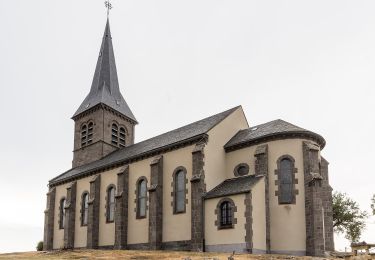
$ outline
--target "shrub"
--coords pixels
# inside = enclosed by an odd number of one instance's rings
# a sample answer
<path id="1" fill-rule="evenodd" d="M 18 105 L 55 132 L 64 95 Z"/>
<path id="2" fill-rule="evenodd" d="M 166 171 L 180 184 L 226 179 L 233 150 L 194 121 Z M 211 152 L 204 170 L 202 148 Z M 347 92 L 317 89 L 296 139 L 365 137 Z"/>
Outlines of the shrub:
<path id="1" fill-rule="evenodd" d="M 36 247 L 36 250 L 39 251 L 43 251 L 43 241 L 39 241 Z"/>

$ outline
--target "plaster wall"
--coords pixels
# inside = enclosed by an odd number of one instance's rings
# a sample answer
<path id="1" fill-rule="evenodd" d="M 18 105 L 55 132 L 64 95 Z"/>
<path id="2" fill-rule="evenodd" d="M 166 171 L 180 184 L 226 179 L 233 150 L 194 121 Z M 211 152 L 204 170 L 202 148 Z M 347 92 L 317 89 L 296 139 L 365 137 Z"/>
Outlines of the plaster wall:
<path id="1" fill-rule="evenodd" d="M 189 240 L 191 239 L 191 195 L 190 180 L 192 176 L 192 152 L 195 146 L 193 145 L 166 153 L 163 156 L 164 175 L 163 178 L 163 242 Z M 173 172 L 178 166 L 183 166 L 187 171 L 187 176 L 188 181 L 186 185 L 187 192 L 186 197 L 187 201 L 185 213 L 173 214 L 173 198 L 171 194 L 173 190 L 172 184 L 173 180 Z"/>
<path id="2" fill-rule="evenodd" d="M 255 158 L 254 154 L 257 146 L 250 146 L 252 147 L 247 147 L 242 149 L 233 151 L 226 154 L 226 178 L 230 179 L 231 178 L 235 178 L 234 171 L 235 167 L 240 164 L 245 163 L 249 165 L 249 175 L 251 175 L 255 174 Z"/>
<path id="3" fill-rule="evenodd" d="M 64 197 L 66 200 L 67 192 L 66 188 L 67 188 L 69 184 L 64 184 L 56 187 L 55 212 L 54 234 L 53 245 L 53 249 L 62 249 L 64 246 L 64 229 L 59 229 L 60 209 L 60 200 Z"/>
<path id="4" fill-rule="evenodd" d="M 252 189 L 252 218 L 253 224 L 252 222 L 253 240 L 253 248 L 254 252 L 259 251 L 257 252 L 262 252 L 266 251 L 266 222 L 265 199 L 265 180 L 263 177 Z"/>
<path id="5" fill-rule="evenodd" d="M 205 200 L 205 241 L 207 246 L 216 245 L 228 245 L 245 244 L 245 237 L 246 233 L 245 228 L 245 202 L 244 203 L 245 197 L 243 193 L 238 195 L 227 196 L 232 199 L 234 203 L 237 208 L 237 212 L 234 213 L 234 218 L 237 218 L 237 224 L 234 224 L 234 228 L 228 229 L 223 229 L 219 230 L 215 223 L 217 216 L 215 212 L 218 202 L 223 198 L 217 198 Z"/>
<path id="6" fill-rule="evenodd" d="M 242 108 L 241 106 L 208 132 L 209 138 L 208 144 L 205 148 L 205 164 L 204 168 L 205 172 L 205 180 L 207 191 L 211 190 L 213 188 L 219 184 L 227 178 L 226 167 L 226 154 L 223 147 L 238 131 L 244 129 L 248 128 L 248 124 Z"/>
<path id="7" fill-rule="evenodd" d="M 147 187 L 151 186 L 150 185 L 150 164 L 153 158 L 149 158 L 144 160 L 130 164 L 129 167 L 129 197 L 128 220 L 128 244 L 148 243 L 148 234 L 149 220 L 148 218 L 149 214 L 149 210 L 147 209 L 146 218 L 138 219 L 136 217 L 136 201 L 135 203 L 136 195 L 136 184 L 139 178 L 143 176 L 147 178 Z M 148 191 L 146 196 L 149 196 Z M 148 200 L 147 202 L 147 206 L 148 208 Z"/>
<path id="8" fill-rule="evenodd" d="M 306 238 L 305 215 L 305 203 L 303 159 L 302 146 L 303 139 L 288 139 L 269 142 L 269 185 L 270 219 L 271 252 L 291 252 L 294 254 L 303 254 L 306 250 Z M 298 180 L 298 184 L 294 187 L 299 190 L 296 196 L 296 204 L 279 205 L 278 200 L 278 196 L 275 195 L 275 191 L 279 189 L 275 182 L 278 176 L 274 174 L 277 167 L 277 160 L 284 155 L 291 155 L 295 160 L 295 168 L 297 168 L 295 176 Z"/>
<path id="9" fill-rule="evenodd" d="M 81 218 L 82 200 L 82 196 L 84 192 L 90 192 L 90 185 L 89 181 L 93 178 L 91 177 L 86 177 L 88 178 L 84 178 L 77 181 L 77 192 L 76 201 L 75 230 L 74 248 L 86 247 L 87 245 L 87 226 L 81 226 Z"/>
<path id="10" fill-rule="evenodd" d="M 107 189 L 109 185 L 113 185 L 117 188 L 117 174 L 121 168 L 117 168 L 101 173 L 100 199 L 99 220 L 99 246 L 103 246 L 114 245 L 115 233 L 115 226 L 114 222 L 110 223 L 106 223 L 106 207 Z"/>

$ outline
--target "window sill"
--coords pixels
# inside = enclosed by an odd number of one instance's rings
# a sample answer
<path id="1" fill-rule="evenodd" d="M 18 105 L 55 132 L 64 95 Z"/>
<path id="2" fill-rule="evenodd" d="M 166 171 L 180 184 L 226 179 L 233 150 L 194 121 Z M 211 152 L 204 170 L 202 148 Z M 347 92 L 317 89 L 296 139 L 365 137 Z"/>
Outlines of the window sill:
<path id="1" fill-rule="evenodd" d="M 182 211 L 177 211 L 179 212 L 175 211 L 173 213 L 174 215 L 185 214 L 186 212 L 186 210 Z"/>
<path id="2" fill-rule="evenodd" d="M 219 226 L 218 228 L 219 230 L 226 229 L 233 229 L 234 227 L 233 223 L 232 225 L 227 225 Z"/>

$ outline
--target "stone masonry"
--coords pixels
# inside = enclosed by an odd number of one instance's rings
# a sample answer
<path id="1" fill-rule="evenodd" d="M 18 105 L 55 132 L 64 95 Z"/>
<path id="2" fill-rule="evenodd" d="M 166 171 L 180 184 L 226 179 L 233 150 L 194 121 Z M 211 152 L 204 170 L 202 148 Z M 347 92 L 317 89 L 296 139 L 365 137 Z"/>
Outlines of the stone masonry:
<path id="1" fill-rule="evenodd" d="M 88 212 L 87 236 L 87 248 L 90 249 L 96 249 L 98 248 L 99 238 L 99 218 L 100 196 L 100 187 L 101 181 L 100 174 L 94 177 L 90 182 L 90 194 Z"/>
<path id="2" fill-rule="evenodd" d="M 72 249 L 74 248 L 75 226 L 76 200 L 77 182 L 72 182 L 67 188 L 67 195 L 65 209 L 65 213 L 64 234 L 64 248 L 67 249 Z"/>
<path id="3" fill-rule="evenodd" d="M 114 248 L 119 250 L 128 248 L 127 247 L 128 221 L 128 205 L 129 175 L 129 165 L 123 167 L 117 175 L 117 194 L 115 198 L 116 199 L 115 222 L 115 243 Z"/>
<path id="4" fill-rule="evenodd" d="M 323 195 L 324 191 L 322 187 L 322 177 L 320 173 L 319 160 L 319 147 L 309 142 L 304 142 L 303 145 L 304 172 L 305 200 L 306 234 L 306 255 L 315 256 L 324 256 L 325 250 L 324 224 L 323 213 L 324 215 L 323 206 Z"/>
<path id="5" fill-rule="evenodd" d="M 268 164 L 268 145 L 266 144 L 267 145 L 262 145 L 257 147 L 254 155 L 256 157 L 255 164 L 255 176 L 262 175 L 264 176 L 265 184 L 265 201 L 266 221 L 266 252 L 267 254 L 271 253 L 271 249 L 270 228 L 270 216 L 269 195 L 269 185 Z"/>
<path id="6" fill-rule="evenodd" d="M 55 203 L 56 193 L 56 189 L 54 186 L 47 194 L 47 207 L 44 213 L 45 213 L 44 232 L 43 249 L 44 251 L 53 249 L 54 226 L 54 222 L 55 218 L 54 219 L 55 211 Z"/>
<path id="7" fill-rule="evenodd" d="M 250 192 L 245 194 L 245 201 L 244 199 L 245 206 L 245 210 L 246 208 L 244 215 L 246 220 L 245 225 L 246 236 L 245 237 L 246 245 L 246 249 L 248 253 L 252 253 L 253 245 L 253 232 L 252 227 L 253 223 L 252 212 L 252 195 L 251 190 Z"/>
<path id="8" fill-rule="evenodd" d="M 124 116 L 107 107 L 98 105 L 98 106 L 92 109 L 92 111 L 86 113 L 79 117 L 75 118 L 74 142 L 73 161 L 72 166 L 75 167 L 89 163 L 100 159 L 106 155 L 118 149 L 119 148 L 111 143 L 111 139 L 112 123 L 116 123 L 126 129 L 126 146 L 130 145 L 134 143 L 134 122 L 130 121 Z M 92 122 L 94 123 L 92 143 L 84 147 L 81 147 L 81 128 L 82 124 Z"/>
<path id="9" fill-rule="evenodd" d="M 192 153 L 192 158 L 193 162 L 191 183 L 191 251 L 204 251 L 204 236 L 203 221 L 204 223 L 203 214 L 203 195 L 206 190 L 204 179 L 204 151 L 205 143 L 201 143 L 196 145 Z"/>
<path id="10" fill-rule="evenodd" d="M 334 235 L 333 226 L 333 208 L 332 193 L 332 189 L 330 185 L 329 186 L 328 167 L 328 161 L 326 161 L 322 156 L 321 159 L 321 167 L 320 171 L 323 178 L 322 188 L 324 189 L 322 196 L 323 200 L 324 214 L 324 219 L 325 241 L 325 250 L 328 251 L 334 251 L 334 240 L 333 233 Z"/>
<path id="11" fill-rule="evenodd" d="M 162 248 L 163 219 L 163 156 L 158 156 L 152 161 L 150 165 L 151 169 L 151 177 L 149 190 L 149 245 L 151 250 L 161 250 Z"/>

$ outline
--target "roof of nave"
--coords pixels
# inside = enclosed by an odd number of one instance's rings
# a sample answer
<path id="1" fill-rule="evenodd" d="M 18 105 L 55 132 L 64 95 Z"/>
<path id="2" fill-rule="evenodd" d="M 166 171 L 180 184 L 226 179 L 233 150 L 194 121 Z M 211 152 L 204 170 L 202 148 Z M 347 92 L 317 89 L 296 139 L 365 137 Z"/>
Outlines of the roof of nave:
<path id="1" fill-rule="evenodd" d="M 323 148 L 326 142 L 323 137 L 318 134 L 294 125 L 285 121 L 279 119 L 259 125 L 244 130 L 240 130 L 232 139 L 230 139 L 224 147 L 227 152 L 242 148 L 248 146 L 258 143 L 263 142 L 270 140 L 275 140 L 287 138 L 306 138 L 311 139 L 315 141 Z"/>
<path id="2" fill-rule="evenodd" d="M 228 179 L 224 181 L 210 191 L 204 195 L 205 199 L 215 198 L 232 195 L 240 194 L 249 192 L 252 188 L 263 176 L 264 175 L 260 175 L 256 176 L 254 175 L 250 175 L 248 176 L 240 177 L 236 178 Z"/>
<path id="3" fill-rule="evenodd" d="M 54 185 L 66 182 L 76 178 L 90 175 L 96 172 L 99 172 L 110 168 L 119 166 L 140 159 L 155 155 L 166 149 L 171 149 L 172 147 L 179 146 L 199 141 L 207 137 L 206 133 L 240 107 L 238 106 L 223 112 L 195 122 L 144 141 L 128 146 L 111 153 L 99 160 L 72 169 L 50 180 L 50 185 Z"/>

